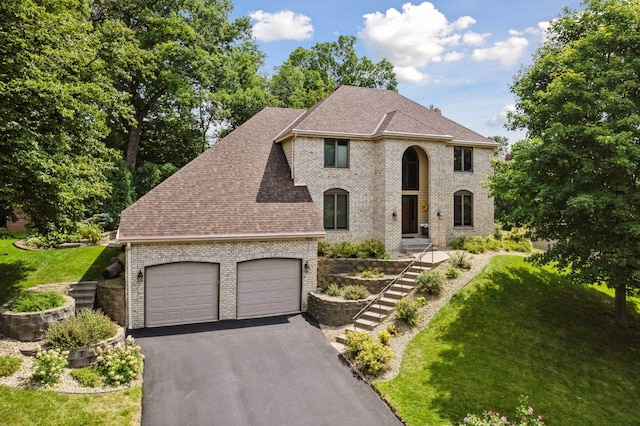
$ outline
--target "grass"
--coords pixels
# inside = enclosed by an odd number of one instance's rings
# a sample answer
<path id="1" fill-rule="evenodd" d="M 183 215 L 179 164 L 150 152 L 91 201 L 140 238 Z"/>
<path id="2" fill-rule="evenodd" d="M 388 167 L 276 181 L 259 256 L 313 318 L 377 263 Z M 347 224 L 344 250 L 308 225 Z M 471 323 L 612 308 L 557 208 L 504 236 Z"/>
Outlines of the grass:
<path id="1" fill-rule="evenodd" d="M 554 269 L 533 267 L 519 256 L 496 256 L 484 271 L 459 293 L 441 310 L 428 327 L 415 337 L 405 352 L 399 377 L 387 382 L 379 382 L 374 385 L 408 425 L 431 425 L 460 424 L 467 413 L 479 414 L 488 409 L 512 416 L 520 395 L 529 395 L 529 402 L 548 425 L 569 425 L 636 424 L 640 414 L 640 383 L 637 379 L 640 375 L 640 299 L 629 298 L 628 313 L 635 328 L 620 330 L 612 325 L 613 305 L 612 291 L 596 287 L 583 287 L 572 284 Z"/>
<path id="2" fill-rule="evenodd" d="M 108 264 L 110 259 L 120 253 L 120 249 L 101 246 L 95 246 L 58 250 L 50 250 L 28 251 L 16 248 L 13 244 L 17 238 L 5 238 L 0 240 L 0 276 L 4 277 L 0 282 L 0 304 L 6 303 L 10 298 L 17 294 L 20 290 L 46 283 L 73 282 L 88 280 L 96 280 L 100 277 L 100 273 Z"/>
<path id="3" fill-rule="evenodd" d="M 34 426 L 54 425 L 65 426 L 79 425 L 108 426 L 135 425 L 139 424 L 141 412 L 142 387 L 138 386 L 116 392 L 100 394 L 70 395 L 57 392 L 14 388 L 0 385 L 0 424 L 7 426 L 29 425 Z"/>

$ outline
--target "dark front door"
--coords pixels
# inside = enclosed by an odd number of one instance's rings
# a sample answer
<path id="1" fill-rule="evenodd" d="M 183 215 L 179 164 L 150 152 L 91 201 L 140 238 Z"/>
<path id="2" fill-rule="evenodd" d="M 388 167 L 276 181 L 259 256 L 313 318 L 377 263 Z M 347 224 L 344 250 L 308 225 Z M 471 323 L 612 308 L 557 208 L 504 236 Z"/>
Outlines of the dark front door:
<path id="1" fill-rule="evenodd" d="M 418 195 L 402 195 L 402 234 L 414 234 L 418 232 Z"/>

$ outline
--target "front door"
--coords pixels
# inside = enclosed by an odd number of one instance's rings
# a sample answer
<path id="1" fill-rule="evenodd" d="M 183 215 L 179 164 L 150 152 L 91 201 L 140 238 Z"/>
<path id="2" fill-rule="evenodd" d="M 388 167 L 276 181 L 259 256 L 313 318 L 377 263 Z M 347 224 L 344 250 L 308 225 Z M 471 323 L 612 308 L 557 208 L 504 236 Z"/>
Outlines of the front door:
<path id="1" fill-rule="evenodd" d="M 418 195 L 402 195 L 402 234 L 418 234 Z"/>

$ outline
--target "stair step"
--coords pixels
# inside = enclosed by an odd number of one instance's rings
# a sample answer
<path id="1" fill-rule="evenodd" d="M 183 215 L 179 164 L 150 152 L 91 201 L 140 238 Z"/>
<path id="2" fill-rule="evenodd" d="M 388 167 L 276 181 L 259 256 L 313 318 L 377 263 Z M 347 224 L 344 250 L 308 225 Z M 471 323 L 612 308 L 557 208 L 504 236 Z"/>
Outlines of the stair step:
<path id="1" fill-rule="evenodd" d="M 387 297 L 391 299 L 395 299 L 398 300 L 403 298 L 409 293 L 403 291 L 403 292 L 391 290 L 387 290 L 389 291 L 385 292 L 385 297 Z"/>
<path id="2" fill-rule="evenodd" d="M 372 310 L 367 310 L 361 317 L 361 318 L 366 319 L 372 321 L 382 322 L 389 314 L 385 313 L 376 312 Z"/>
<path id="3" fill-rule="evenodd" d="M 346 342 L 346 334 L 347 333 L 336 336 L 336 338 L 335 338 L 337 343 L 342 344 L 344 345 Z"/>
<path id="4" fill-rule="evenodd" d="M 380 297 L 382 298 L 378 299 L 378 304 L 387 306 L 393 308 L 397 302 L 399 300 L 397 299 L 385 297 Z"/>
<path id="5" fill-rule="evenodd" d="M 69 293 L 70 296 L 76 298 L 74 297 L 81 296 L 89 296 L 94 297 L 97 291 L 93 290 L 71 290 Z"/>
<path id="6" fill-rule="evenodd" d="M 370 307 L 370 311 L 375 312 L 386 315 L 387 316 L 394 310 L 393 306 L 381 304 L 377 303 L 379 304 L 375 304 Z M 395 300 L 394 303 L 395 305 Z"/>
<path id="7" fill-rule="evenodd" d="M 362 318 L 360 318 L 354 322 L 354 327 L 369 331 L 374 329 L 381 322 L 377 321 L 373 321 L 366 319 Z"/>
<path id="8" fill-rule="evenodd" d="M 398 288 L 405 288 L 409 290 L 413 289 L 416 285 L 416 281 L 415 280 L 411 280 L 404 278 L 404 279 L 397 281 L 391 288 L 398 286 Z"/>

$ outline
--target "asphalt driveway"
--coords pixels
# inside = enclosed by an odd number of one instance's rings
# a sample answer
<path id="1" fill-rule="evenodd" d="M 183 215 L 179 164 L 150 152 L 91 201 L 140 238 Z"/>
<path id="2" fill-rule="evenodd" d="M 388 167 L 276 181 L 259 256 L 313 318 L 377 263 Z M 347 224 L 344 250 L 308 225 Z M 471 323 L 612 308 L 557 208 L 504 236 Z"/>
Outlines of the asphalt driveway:
<path id="1" fill-rule="evenodd" d="M 207 324 L 144 330 L 133 334 L 146 357 L 145 364 L 142 409 L 142 426 L 179 425 L 382 425 L 400 425 L 401 423 L 375 392 L 353 373 L 329 344 L 315 322 L 304 314 L 264 319 L 228 321 Z"/>

